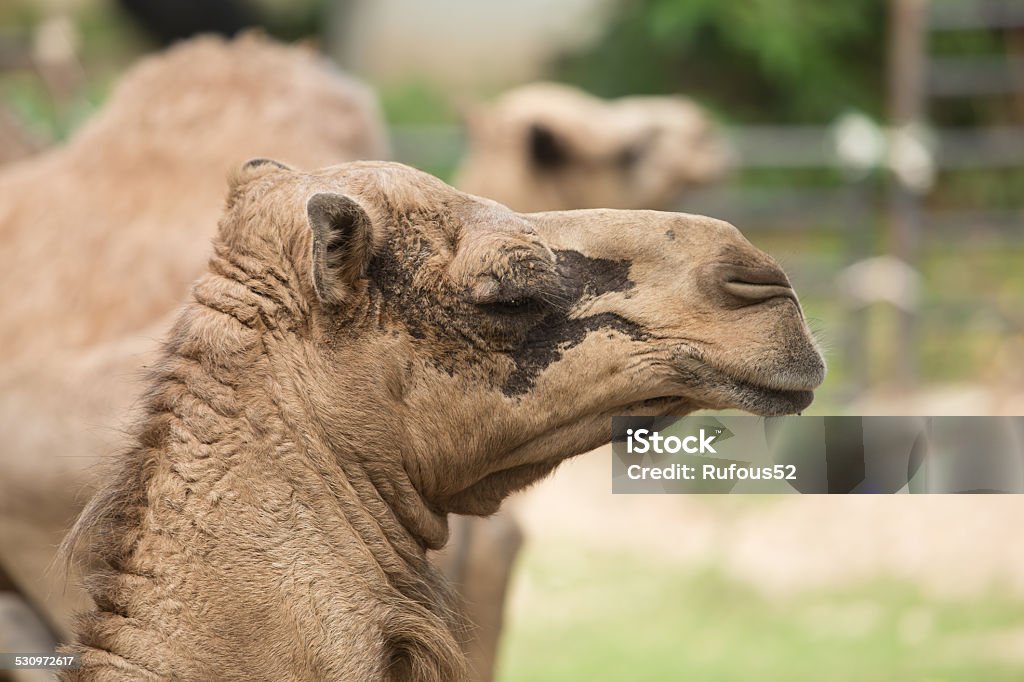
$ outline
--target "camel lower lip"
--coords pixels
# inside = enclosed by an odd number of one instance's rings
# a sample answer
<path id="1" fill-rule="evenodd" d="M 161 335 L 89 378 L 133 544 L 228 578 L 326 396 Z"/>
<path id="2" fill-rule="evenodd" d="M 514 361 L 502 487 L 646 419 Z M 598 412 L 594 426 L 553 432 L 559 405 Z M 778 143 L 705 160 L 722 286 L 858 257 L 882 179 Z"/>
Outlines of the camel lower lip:
<path id="1" fill-rule="evenodd" d="M 801 412 L 813 402 L 814 394 L 813 390 L 790 390 L 769 388 L 750 383 L 734 380 L 730 392 L 735 403 L 729 406 L 761 416 L 769 417 L 789 415 Z M 679 396 L 659 396 L 623 408 L 624 413 L 633 411 L 666 413 L 675 412 L 669 408 L 685 404 L 686 398 Z"/>
<path id="2" fill-rule="evenodd" d="M 804 410 L 813 402 L 814 396 L 813 390 L 798 390 L 770 388 L 746 382 L 735 381 L 735 393 L 742 409 L 764 416 L 780 416 L 798 413 Z"/>
<path id="3" fill-rule="evenodd" d="M 687 363 L 680 363 L 680 371 L 684 378 L 683 383 L 689 385 L 716 386 L 715 397 L 707 406 L 716 409 L 737 409 L 761 416 L 780 416 L 802 412 L 814 401 L 814 390 L 820 382 L 820 377 L 808 376 L 807 387 L 781 387 L 768 385 L 771 379 L 766 379 L 763 383 L 738 376 L 736 372 L 711 364 L 704 360 L 690 357 Z"/>

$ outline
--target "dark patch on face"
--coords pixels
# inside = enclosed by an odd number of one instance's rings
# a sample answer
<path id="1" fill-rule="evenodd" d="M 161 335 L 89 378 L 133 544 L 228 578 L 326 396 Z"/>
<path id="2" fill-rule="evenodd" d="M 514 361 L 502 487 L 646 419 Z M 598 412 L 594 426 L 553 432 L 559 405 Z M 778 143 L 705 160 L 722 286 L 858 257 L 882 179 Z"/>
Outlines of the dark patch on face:
<path id="1" fill-rule="evenodd" d="M 555 133 L 545 126 L 538 123 L 530 126 L 528 133 L 528 155 L 534 165 L 538 168 L 550 171 L 562 168 L 568 164 L 569 154 L 561 140 L 557 137 Z"/>
<path id="2" fill-rule="evenodd" d="M 415 339 L 426 339 L 431 328 L 436 328 L 445 323 L 444 316 L 435 299 L 437 292 L 432 297 L 424 288 L 424 282 L 416 282 L 415 274 L 429 271 L 431 258 L 435 251 L 424 236 L 408 228 L 412 217 L 404 216 L 398 221 L 408 224 L 389 237 L 387 246 L 379 251 L 370 261 L 367 272 L 371 284 L 369 292 L 370 304 L 373 308 L 397 312 L 407 331 Z"/>
<path id="3" fill-rule="evenodd" d="M 395 228 L 371 260 L 367 272 L 369 282 L 366 307 L 359 315 L 364 318 L 376 318 L 378 328 L 386 327 L 388 321 L 399 324 L 424 352 L 423 357 L 437 369 L 451 376 L 479 372 L 481 377 L 487 374 L 488 359 L 499 353 L 506 353 L 519 346 L 529 330 L 543 316 L 529 311 L 508 315 L 489 313 L 488 307 L 467 301 L 465 291 L 457 288 L 447 275 L 447 266 L 450 261 L 449 244 L 439 233 L 438 226 L 457 220 L 453 216 L 444 214 L 407 214 L 394 212 Z"/>
<path id="4" fill-rule="evenodd" d="M 514 360 L 514 369 L 500 387 L 504 395 L 514 397 L 530 391 L 538 377 L 549 365 L 560 360 L 566 351 L 579 344 L 593 331 L 618 332 L 638 341 L 649 339 L 649 333 L 640 325 L 614 313 L 602 313 L 571 320 L 568 314 L 585 301 L 611 292 L 624 292 L 627 297 L 636 286 L 629 277 L 630 261 L 592 258 L 571 250 L 555 251 L 558 286 L 557 303 L 540 312 L 495 313 L 492 306 L 470 304 L 445 276 L 446 256 L 440 252 L 444 248 L 421 223 L 451 220 L 450 216 L 393 214 L 397 228 L 390 233 L 387 245 L 379 249 L 368 264 L 368 285 L 365 307 L 353 313 L 377 327 L 385 326 L 384 319 L 399 322 L 414 341 L 421 341 L 433 366 L 451 376 L 480 372 L 481 379 L 489 373 L 490 360 L 500 353 Z"/>
<path id="5" fill-rule="evenodd" d="M 636 285 L 629 278 L 629 261 L 591 258 L 572 250 L 555 251 L 559 270 L 566 287 L 566 295 L 570 304 L 564 311 L 550 315 L 530 331 L 524 343 L 511 354 L 516 366 L 502 386 L 503 395 L 514 397 L 529 392 L 535 384 L 537 377 L 550 365 L 560 360 L 565 352 L 583 341 L 589 333 L 599 330 L 608 330 L 621 333 L 636 341 L 648 340 L 650 335 L 642 326 L 615 313 L 602 313 L 574 319 L 568 317 L 568 312 L 584 299 L 596 297 L 606 293 L 628 291 Z"/>
<path id="6" fill-rule="evenodd" d="M 676 236 L 674 230 L 672 229 L 668 229 L 665 234 L 665 235 L 669 241 L 674 241 Z"/>
<path id="7" fill-rule="evenodd" d="M 576 319 L 564 319 L 553 325 L 543 324 L 535 329 L 529 336 L 525 345 L 511 354 L 516 367 L 502 385 L 502 393 L 510 398 L 529 392 L 535 384 L 537 377 L 550 365 L 560 360 L 565 352 L 583 341 L 590 332 L 605 329 L 617 331 L 636 341 L 649 340 L 649 335 L 643 327 L 614 313 L 603 313 Z"/>
<path id="8" fill-rule="evenodd" d="M 630 262 L 626 260 L 617 260 L 587 257 L 577 251 L 567 250 L 555 250 L 557 266 L 567 289 L 567 295 L 572 303 L 578 303 L 581 299 L 595 297 L 606 293 L 627 291 L 635 287 L 634 282 L 629 279 Z"/>

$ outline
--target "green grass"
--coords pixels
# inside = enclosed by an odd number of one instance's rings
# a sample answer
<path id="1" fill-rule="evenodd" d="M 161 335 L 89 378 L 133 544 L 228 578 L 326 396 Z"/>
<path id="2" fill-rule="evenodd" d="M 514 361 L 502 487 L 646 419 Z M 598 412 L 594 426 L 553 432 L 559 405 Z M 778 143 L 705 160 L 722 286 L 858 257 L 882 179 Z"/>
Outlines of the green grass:
<path id="1" fill-rule="evenodd" d="M 911 585 L 891 581 L 813 592 L 795 598 L 772 600 L 713 571 L 695 572 L 635 555 L 583 550 L 551 543 L 529 546 L 519 567 L 520 597 L 510 615 L 500 663 L 499 678 L 502 682 L 669 680 L 792 682 L 915 680 L 925 681 L 984 680 L 1024 680 L 1024 657 L 1019 668 L 986 652 L 982 644 L 1020 625 L 1024 606 L 993 594 L 970 602 L 939 602 L 925 597 Z"/>

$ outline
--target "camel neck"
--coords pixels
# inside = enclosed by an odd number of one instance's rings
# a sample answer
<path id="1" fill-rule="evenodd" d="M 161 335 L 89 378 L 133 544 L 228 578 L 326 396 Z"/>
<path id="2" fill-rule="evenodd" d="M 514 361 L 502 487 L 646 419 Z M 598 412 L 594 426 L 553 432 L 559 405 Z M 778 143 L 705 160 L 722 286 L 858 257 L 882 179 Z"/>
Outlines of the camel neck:
<path id="1" fill-rule="evenodd" d="M 169 441 L 163 456 L 188 468 L 209 460 L 211 451 L 219 460 L 214 467 L 226 470 L 238 466 L 255 466 L 254 477 L 289 481 L 290 496 L 320 509 L 320 515 L 352 530 L 381 567 L 400 566 L 394 570 L 421 572 L 426 570 L 425 549 L 442 546 L 447 538 L 446 516 L 430 512 L 402 469 L 386 469 L 384 474 L 376 473 L 373 465 L 392 456 L 372 449 L 372 439 L 362 438 L 356 429 L 342 442 L 360 444 L 346 447 L 327 437 L 316 410 L 306 398 L 316 390 L 303 384 L 288 359 L 295 355 L 295 336 L 286 324 L 272 326 L 267 322 L 283 318 L 272 310 L 259 311 L 262 299 L 249 306 L 258 312 L 246 316 L 236 297 L 232 311 L 211 304 L 208 283 L 201 280 L 194 293 L 197 304 L 176 327 L 157 378 L 158 389 L 152 394 L 157 422 L 168 410 L 179 422 L 181 432 L 210 447 L 190 447 L 189 442 Z"/>
<path id="2" fill-rule="evenodd" d="M 201 284 L 196 299 L 178 322 L 155 369 L 135 447 L 122 461 L 120 474 L 82 516 L 99 541 L 98 554 L 112 570 L 93 584 L 92 594 L 101 612 L 80 632 L 83 650 L 108 652 L 152 672 L 177 660 L 190 667 L 173 670 L 172 678 L 205 679 L 218 667 L 216 652 L 231 651 L 251 663 L 254 677 L 286 677 L 290 669 L 267 652 L 288 647 L 314 679 L 386 679 L 385 670 L 449 670 L 459 680 L 462 661 L 454 633 L 457 625 L 446 590 L 426 559 L 424 547 L 390 505 L 380 481 L 374 481 L 354 452 L 343 458 L 326 448 L 317 428 L 305 427 L 287 403 L 294 403 L 293 387 L 280 385 L 273 368 L 272 345 L 259 325 L 248 325 L 202 299 Z M 140 628 L 111 638 L 105 622 L 130 617 Z"/>
<path id="3" fill-rule="evenodd" d="M 394 443 L 380 440 L 382 404 L 359 378 L 332 375 L 323 367 L 332 363 L 316 363 L 317 352 L 304 344 L 302 337 L 311 335 L 312 311 L 291 292 L 300 288 L 294 272 L 275 272 L 271 275 L 219 247 L 210 267 L 214 274 L 198 282 L 192 294 L 198 305 L 224 314 L 229 321 L 259 335 L 254 342 L 263 357 L 255 358 L 248 352 L 242 353 L 240 366 L 227 368 L 237 376 L 245 376 L 255 359 L 267 361 L 266 381 L 256 389 L 274 403 L 275 415 L 307 452 L 310 462 L 327 481 L 335 481 L 337 492 L 348 491 L 356 495 L 394 545 L 405 555 L 408 546 L 422 554 L 425 549 L 440 549 L 448 540 L 447 515 L 433 510 L 410 479 L 408 471 L 396 460 Z M 221 346 L 205 350 L 218 361 L 232 363 L 232 355 Z M 331 400 L 322 400 L 324 386 L 344 387 L 331 394 Z M 349 411 L 345 418 L 333 413 L 339 404 Z M 381 311 L 364 310 L 353 318 L 368 317 Z M 361 349 L 349 349 L 353 357 L 359 357 Z M 350 366 L 347 361 L 333 361 L 336 366 Z M 206 337 L 220 338 L 219 334 L 202 334 Z M 238 334 L 236 344 L 248 334 Z"/>

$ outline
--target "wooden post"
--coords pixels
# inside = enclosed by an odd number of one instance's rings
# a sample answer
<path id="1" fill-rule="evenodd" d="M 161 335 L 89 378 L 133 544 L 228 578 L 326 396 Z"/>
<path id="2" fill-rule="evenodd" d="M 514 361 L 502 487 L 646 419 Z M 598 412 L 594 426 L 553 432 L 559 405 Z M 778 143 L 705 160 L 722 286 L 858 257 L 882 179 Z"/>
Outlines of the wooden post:
<path id="1" fill-rule="evenodd" d="M 874 175 L 866 174 L 856 178 L 847 178 L 847 183 L 844 211 L 846 251 L 845 267 L 849 267 L 872 255 L 875 249 L 874 236 L 876 214 L 867 208 L 871 206 L 872 190 L 877 191 Z M 849 380 L 849 394 L 844 397 L 851 401 L 860 398 L 871 382 L 871 367 L 868 346 L 870 336 L 868 332 L 870 309 L 866 306 L 854 304 L 846 310 L 843 348 Z"/>
<path id="2" fill-rule="evenodd" d="M 922 123 L 926 112 L 926 80 L 927 76 L 926 27 L 928 0 L 890 0 L 890 17 L 888 55 L 888 110 L 890 126 L 897 130 Z M 922 224 L 922 212 L 919 199 L 920 190 L 900 180 L 898 174 L 893 174 L 889 195 L 889 216 L 890 252 L 912 267 L 917 268 Z M 917 321 L 915 312 L 900 310 L 898 328 L 894 346 L 896 366 L 892 374 L 902 388 L 909 389 L 915 383 L 917 375 Z"/>

